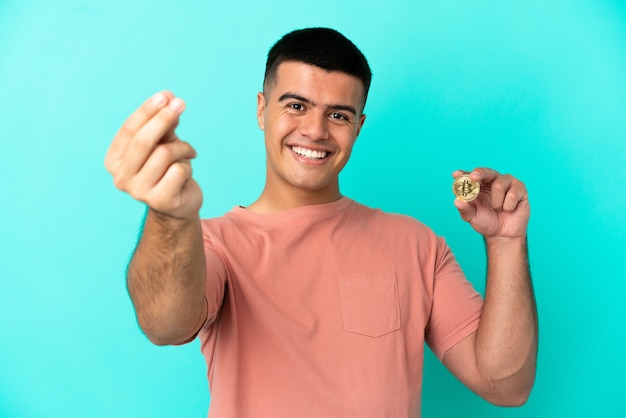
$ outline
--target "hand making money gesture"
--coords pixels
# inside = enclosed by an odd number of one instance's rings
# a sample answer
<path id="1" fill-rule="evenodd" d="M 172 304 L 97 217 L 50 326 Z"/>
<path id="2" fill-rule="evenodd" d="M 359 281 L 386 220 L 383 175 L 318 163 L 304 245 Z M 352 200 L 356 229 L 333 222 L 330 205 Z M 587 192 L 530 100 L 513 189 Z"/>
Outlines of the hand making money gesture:
<path id="1" fill-rule="evenodd" d="M 105 166 L 112 175 L 117 188 L 128 193 L 134 198 L 147 204 L 151 209 L 174 218 L 184 219 L 197 215 L 202 203 L 202 193 L 199 186 L 192 177 L 190 160 L 196 157 L 196 152 L 188 143 L 180 140 L 175 133 L 175 129 L 178 124 L 180 114 L 184 111 L 185 103 L 167 90 L 156 94 L 141 105 L 125 122 L 114 138 L 105 158 Z"/>
<path id="2" fill-rule="evenodd" d="M 474 229 L 486 238 L 525 238 L 530 211 L 526 187 L 523 183 L 510 175 L 502 175 L 490 168 L 476 168 L 469 175 L 470 179 L 480 183 L 480 191 L 475 200 L 468 202 L 458 199 L 454 202 L 463 220 L 467 221 Z M 458 169 L 452 174 L 455 179 L 465 173 Z"/>

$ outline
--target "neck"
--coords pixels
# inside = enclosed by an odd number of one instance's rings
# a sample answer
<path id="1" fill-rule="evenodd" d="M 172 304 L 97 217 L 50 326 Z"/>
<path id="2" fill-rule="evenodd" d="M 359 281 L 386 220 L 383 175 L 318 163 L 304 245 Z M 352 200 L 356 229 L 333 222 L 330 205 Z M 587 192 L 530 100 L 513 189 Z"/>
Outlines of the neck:
<path id="1" fill-rule="evenodd" d="M 272 189 L 266 185 L 262 193 L 256 201 L 247 207 L 248 210 L 259 213 L 275 213 L 303 206 L 328 203 L 339 200 L 342 196 L 339 191 L 338 187 L 331 190 L 318 191 L 300 190 L 293 190 L 285 191 Z"/>

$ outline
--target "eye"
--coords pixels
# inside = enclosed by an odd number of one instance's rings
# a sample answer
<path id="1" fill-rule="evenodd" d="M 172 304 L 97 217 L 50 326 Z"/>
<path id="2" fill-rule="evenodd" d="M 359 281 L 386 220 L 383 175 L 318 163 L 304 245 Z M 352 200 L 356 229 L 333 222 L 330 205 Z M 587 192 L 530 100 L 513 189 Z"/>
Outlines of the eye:
<path id="1" fill-rule="evenodd" d="M 349 120 L 344 114 L 336 112 L 334 112 L 330 114 L 330 118 L 335 120 L 342 121 L 347 121 Z"/>
<path id="2" fill-rule="evenodd" d="M 300 103 L 291 103 L 287 106 L 290 108 L 297 111 L 301 111 L 304 110 L 304 105 Z"/>

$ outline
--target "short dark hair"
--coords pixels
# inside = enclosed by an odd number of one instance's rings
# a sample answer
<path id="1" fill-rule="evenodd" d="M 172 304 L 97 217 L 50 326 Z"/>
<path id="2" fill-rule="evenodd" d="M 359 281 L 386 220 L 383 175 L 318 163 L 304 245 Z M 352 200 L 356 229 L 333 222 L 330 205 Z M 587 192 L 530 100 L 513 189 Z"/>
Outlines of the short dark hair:
<path id="1" fill-rule="evenodd" d="M 270 50 L 267 58 L 264 82 L 264 87 L 275 80 L 278 67 L 281 63 L 288 61 L 300 62 L 316 66 L 328 71 L 339 71 L 356 77 L 362 81 L 364 89 L 364 105 L 370 87 L 372 75 L 368 62 L 360 50 L 348 39 L 336 30 L 325 28 L 307 28 L 293 31 L 282 37 Z"/>

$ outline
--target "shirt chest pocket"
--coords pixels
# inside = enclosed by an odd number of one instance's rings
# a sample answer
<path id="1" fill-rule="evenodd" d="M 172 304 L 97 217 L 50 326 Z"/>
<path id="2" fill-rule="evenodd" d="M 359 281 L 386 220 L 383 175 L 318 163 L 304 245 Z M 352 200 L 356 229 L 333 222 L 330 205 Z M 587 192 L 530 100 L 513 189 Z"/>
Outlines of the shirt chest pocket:
<path id="1" fill-rule="evenodd" d="M 377 272 L 373 273 L 339 274 L 339 285 L 342 313 L 343 327 L 346 331 L 373 337 L 378 337 L 384 335 L 400 328 L 400 315 L 397 280 L 395 272 Z"/>

